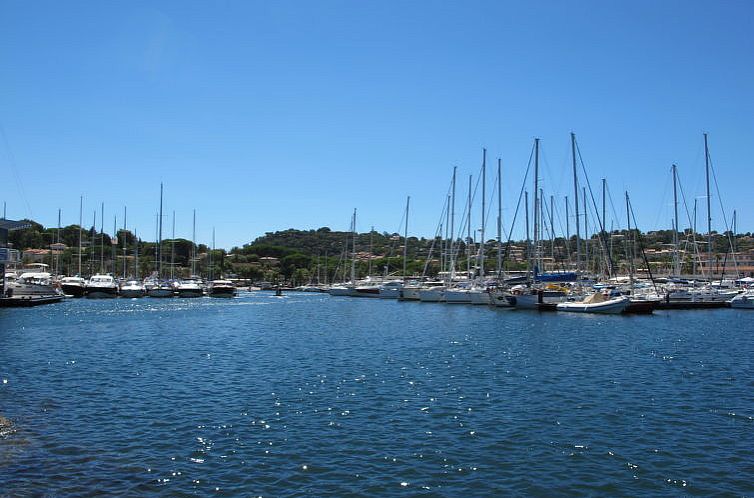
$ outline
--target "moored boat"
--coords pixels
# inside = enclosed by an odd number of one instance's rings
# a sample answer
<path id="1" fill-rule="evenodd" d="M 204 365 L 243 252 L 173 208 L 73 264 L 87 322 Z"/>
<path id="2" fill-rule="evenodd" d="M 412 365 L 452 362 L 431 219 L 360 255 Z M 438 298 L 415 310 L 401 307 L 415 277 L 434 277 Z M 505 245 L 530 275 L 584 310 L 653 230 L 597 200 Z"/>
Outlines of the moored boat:
<path id="1" fill-rule="evenodd" d="M 133 280 L 128 280 L 121 285 L 119 291 L 120 296 L 124 298 L 140 298 L 144 296 L 146 291 L 145 287 L 141 281 L 132 279 Z"/>
<path id="2" fill-rule="evenodd" d="M 602 292 L 597 292 L 581 301 L 568 301 L 557 304 L 556 307 L 557 311 L 608 314 L 618 314 L 623 312 L 629 304 L 629 298 L 625 296 L 620 296 L 612 298 L 608 298 Z"/>
<path id="3" fill-rule="evenodd" d="M 236 294 L 236 287 L 231 281 L 227 280 L 215 280 L 210 283 L 208 289 L 208 293 L 210 297 L 225 298 L 233 298 Z"/>
<path id="4" fill-rule="evenodd" d="M 730 308 L 747 309 L 754 309 L 754 289 L 750 289 L 737 295 L 730 300 Z"/>
<path id="5" fill-rule="evenodd" d="M 86 280 L 79 276 L 74 276 L 70 277 L 63 277 L 60 281 L 60 286 L 63 293 L 68 296 L 75 297 L 83 297 L 85 293 L 86 285 Z"/>
<path id="6" fill-rule="evenodd" d="M 204 294 L 204 290 L 200 280 L 197 278 L 192 278 L 190 279 L 183 280 L 176 286 L 178 297 L 187 298 L 193 298 L 202 297 Z"/>
<path id="7" fill-rule="evenodd" d="M 113 298 L 117 297 L 118 287 L 112 275 L 106 274 L 96 274 L 89 279 L 86 285 L 86 297 L 95 299 L 104 298 Z"/>

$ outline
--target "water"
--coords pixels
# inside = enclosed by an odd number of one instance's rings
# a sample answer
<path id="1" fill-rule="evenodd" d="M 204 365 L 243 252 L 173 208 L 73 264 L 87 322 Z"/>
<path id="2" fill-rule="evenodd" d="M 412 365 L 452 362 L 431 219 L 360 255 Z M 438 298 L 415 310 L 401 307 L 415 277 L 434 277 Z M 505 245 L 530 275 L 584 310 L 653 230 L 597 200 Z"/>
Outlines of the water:
<path id="1" fill-rule="evenodd" d="M 593 495 L 754 495 L 754 475 L 754 313 L 734 310 L 658 312 L 653 316 L 597 316 L 498 310 L 460 305 L 426 304 L 302 294 L 276 298 L 268 293 L 253 293 L 231 300 L 75 300 L 39 308 L 0 310 L 0 413 L 14 421 L 14 432 L 0 436 L 0 496 L 109 494 L 163 496 L 288 496 L 309 495 L 414 496 Z"/>

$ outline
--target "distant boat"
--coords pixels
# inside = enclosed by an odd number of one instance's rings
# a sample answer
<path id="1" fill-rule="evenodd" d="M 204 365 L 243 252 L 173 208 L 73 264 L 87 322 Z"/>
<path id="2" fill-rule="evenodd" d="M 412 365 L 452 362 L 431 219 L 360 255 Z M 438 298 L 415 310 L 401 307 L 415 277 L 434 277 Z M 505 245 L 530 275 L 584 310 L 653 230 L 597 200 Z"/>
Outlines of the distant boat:
<path id="1" fill-rule="evenodd" d="M 119 292 L 121 297 L 126 298 L 140 298 L 144 296 L 146 292 L 146 290 L 142 282 L 135 280 L 128 280 L 120 286 Z"/>
<path id="2" fill-rule="evenodd" d="M 154 298 L 169 298 L 174 297 L 174 289 L 171 283 L 166 281 L 160 281 L 155 285 L 147 290 L 147 296 Z"/>
<path id="3" fill-rule="evenodd" d="M 732 308 L 747 309 L 754 309 L 754 289 L 750 289 L 740 294 L 739 294 L 729 301 Z"/>
<path id="4" fill-rule="evenodd" d="M 87 298 L 114 298 L 117 296 L 118 288 L 116 283 L 112 275 L 106 274 L 96 274 L 89 279 L 86 286 L 86 294 Z"/>
<path id="5" fill-rule="evenodd" d="M 629 304 L 629 298 L 625 296 L 620 296 L 612 298 L 608 298 L 602 292 L 598 292 L 580 301 L 569 301 L 557 304 L 556 307 L 557 311 L 589 313 L 614 314 L 618 314 L 623 312 Z"/>
<path id="6" fill-rule="evenodd" d="M 208 293 L 210 297 L 225 298 L 233 298 L 236 294 L 236 287 L 231 281 L 227 280 L 215 280 L 210 283 L 208 289 Z"/>
<path id="7" fill-rule="evenodd" d="M 5 291 L 7 297 L 39 298 L 57 296 L 61 296 L 60 292 L 53 287 L 51 274 L 45 270 L 48 265 L 36 264 L 24 270 L 18 275 L 14 272 L 8 272 L 4 274 L 5 282 Z"/>
<path id="8" fill-rule="evenodd" d="M 65 295 L 76 297 L 80 297 L 84 296 L 85 292 L 86 284 L 86 280 L 79 276 L 75 276 L 71 277 L 63 277 L 60 282 L 61 289 Z"/>
<path id="9" fill-rule="evenodd" d="M 191 278 L 189 279 L 183 280 L 177 285 L 176 290 L 177 288 L 178 297 L 187 298 L 193 298 L 202 297 L 204 294 L 204 290 L 200 279 L 196 278 Z"/>

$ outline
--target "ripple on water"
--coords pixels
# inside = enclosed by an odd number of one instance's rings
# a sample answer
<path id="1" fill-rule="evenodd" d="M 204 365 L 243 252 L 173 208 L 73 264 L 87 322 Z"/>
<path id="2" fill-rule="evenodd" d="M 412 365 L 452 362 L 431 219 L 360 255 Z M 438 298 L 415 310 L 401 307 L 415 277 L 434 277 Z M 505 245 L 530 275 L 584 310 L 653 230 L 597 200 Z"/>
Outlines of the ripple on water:
<path id="1" fill-rule="evenodd" d="M 37 310 L 2 310 L 0 317 L 0 409 L 14 421 L 14 433 L 0 435 L 0 480 L 9 496 L 51 493 L 85 494 L 94 489 L 125 495 L 392 495 L 489 496 L 517 494 L 752 494 L 751 427 L 752 348 L 745 315 L 726 312 L 658 314 L 648 317 L 589 317 L 518 312 L 498 313 L 487 309 L 289 294 L 278 300 L 266 293 L 245 293 L 237 299 L 69 301 Z"/>

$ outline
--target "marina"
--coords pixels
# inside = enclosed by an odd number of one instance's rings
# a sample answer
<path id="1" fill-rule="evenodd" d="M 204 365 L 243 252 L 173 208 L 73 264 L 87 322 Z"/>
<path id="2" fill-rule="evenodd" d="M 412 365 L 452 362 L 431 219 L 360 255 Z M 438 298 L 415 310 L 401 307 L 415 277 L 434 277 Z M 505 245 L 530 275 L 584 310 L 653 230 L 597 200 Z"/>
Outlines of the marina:
<path id="1" fill-rule="evenodd" d="M 4 2 L 2 11 L 0 117 L 0 498 L 114 496 L 133 497 L 432 497 L 709 496 L 754 497 L 754 212 L 751 208 L 754 148 L 753 65 L 754 2 L 551 1 L 405 2 L 265 2 L 260 0 L 112 2 Z"/>

